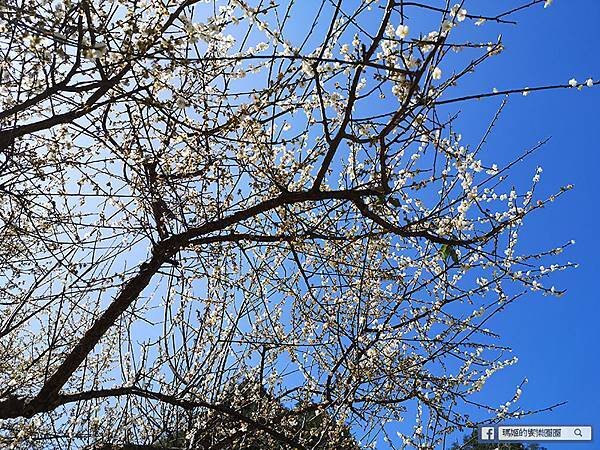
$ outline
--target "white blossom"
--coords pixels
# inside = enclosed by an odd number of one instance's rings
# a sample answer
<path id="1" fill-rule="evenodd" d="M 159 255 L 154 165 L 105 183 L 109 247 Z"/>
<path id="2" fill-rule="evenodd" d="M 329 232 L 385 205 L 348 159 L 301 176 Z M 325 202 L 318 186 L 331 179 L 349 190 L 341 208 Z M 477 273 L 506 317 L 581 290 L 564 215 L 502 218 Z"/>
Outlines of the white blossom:
<path id="1" fill-rule="evenodd" d="M 402 24 L 398 26 L 395 32 L 396 36 L 397 36 L 401 39 L 405 39 L 408 35 L 409 33 L 409 29 L 408 25 L 402 25 Z"/>

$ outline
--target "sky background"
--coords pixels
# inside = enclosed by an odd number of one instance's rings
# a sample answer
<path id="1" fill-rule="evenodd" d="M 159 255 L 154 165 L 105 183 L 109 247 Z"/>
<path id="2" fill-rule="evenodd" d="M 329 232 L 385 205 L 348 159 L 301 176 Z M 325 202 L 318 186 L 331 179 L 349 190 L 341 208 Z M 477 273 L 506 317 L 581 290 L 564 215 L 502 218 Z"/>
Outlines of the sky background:
<path id="1" fill-rule="evenodd" d="M 511 396 L 517 384 L 524 378 L 529 379 L 519 403 L 525 409 L 538 409 L 562 401 L 568 402 L 555 410 L 508 423 L 537 424 L 585 424 L 594 426 L 596 437 L 592 443 L 577 443 L 577 449 L 600 448 L 600 346 L 600 310 L 597 282 L 600 277 L 600 240 L 597 234 L 600 161 L 597 137 L 600 130 L 600 87 L 579 91 L 573 89 L 512 96 L 485 152 L 488 158 L 495 152 L 517 154 L 544 138 L 551 137 L 549 143 L 513 172 L 514 179 L 530 180 L 536 166 L 541 165 L 544 170 L 538 194 L 548 194 L 571 182 L 576 187 L 550 207 L 529 216 L 521 233 L 520 250 L 525 253 L 556 247 L 572 239 L 577 242 L 563 253 L 564 259 L 579 263 L 579 268 L 553 274 L 556 286 L 568 290 L 562 298 L 548 297 L 531 293 L 494 318 L 489 327 L 500 333 L 504 344 L 512 347 L 520 363 L 493 375 L 480 397 L 494 405 Z M 596 0 L 556 0 L 550 8 L 543 9 L 541 5 L 516 16 L 519 22 L 518 27 L 501 27 L 506 52 L 484 63 L 471 79 L 474 86 L 503 89 L 564 83 L 573 77 L 582 82 L 591 76 L 600 79 L 600 2 Z M 460 120 L 462 136 L 475 138 L 487 124 L 481 117 L 489 117 L 500 101 L 494 100 L 466 103 Z M 548 449 L 573 448 L 573 443 L 544 444 Z M 468 2 L 473 10 L 478 2 Z"/>
<path id="2" fill-rule="evenodd" d="M 523 379 L 528 378 L 518 405 L 524 410 L 537 410 L 562 402 L 568 402 L 557 409 L 505 423 L 531 425 L 592 425 L 597 438 L 591 443 L 576 443 L 576 449 L 600 449 L 600 392 L 598 372 L 600 368 L 600 311 L 596 282 L 600 277 L 600 240 L 596 234 L 595 222 L 600 219 L 598 209 L 600 157 L 596 139 L 600 128 L 597 106 L 600 101 L 600 87 L 536 92 L 526 96 L 516 94 L 511 97 L 481 156 L 484 162 L 501 163 L 515 158 L 542 140 L 550 138 L 548 144 L 511 170 L 510 176 L 523 192 L 523 186 L 530 182 L 538 165 L 543 167 L 542 179 L 536 191 L 536 198 L 545 198 L 569 183 L 576 187 L 549 207 L 529 215 L 520 233 L 520 242 L 517 253 L 528 254 L 556 248 L 573 239 L 576 243 L 551 262 L 578 262 L 579 268 L 555 273 L 545 283 L 567 291 L 561 299 L 530 292 L 487 323 L 489 328 L 503 336 L 499 343 L 511 347 L 519 363 L 496 373 L 477 397 L 482 403 L 498 406 L 510 399 Z M 505 52 L 488 60 L 447 96 L 491 92 L 494 87 L 501 90 L 567 83 L 572 77 L 583 83 L 589 77 L 600 80 L 600 0 L 555 0 L 548 9 L 540 3 L 513 16 L 519 25 L 495 25 L 489 22 L 480 27 L 467 20 L 451 33 L 466 39 L 480 40 L 482 35 L 494 42 L 500 32 L 503 36 Z M 502 100 L 497 97 L 452 106 L 451 111 L 462 111 L 456 124 L 466 144 L 477 144 Z M 287 37 L 294 41 L 301 41 L 316 12 L 308 1 L 297 4 L 294 17 L 298 26 L 287 30 Z M 501 11 L 524 4 L 527 0 L 466 0 L 465 6 L 471 13 Z M 415 18 L 407 23 L 412 28 L 408 38 L 433 30 L 432 26 Z M 398 428 L 410 432 L 415 420 L 409 414 Z M 543 444 L 549 449 L 572 449 L 573 443 Z M 446 449 L 457 439 L 462 440 L 462 432 L 448 438 Z M 452 71 L 453 66 L 442 67 L 445 79 Z M 484 419 L 481 412 L 473 412 L 472 419 Z M 380 106 L 362 104 L 363 111 Z M 380 438 L 378 448 L 388 448 Z M 302 51 L 310 52 L 310 42 Z"/>
<path id="3" fill-rule="evenodd" d="M 477 399 L 497 406 L 512 398 L 516 387 L 526 377 L 529 381 L 518 405 L 525 410 L 537 410 L 566 400 L 565 406 L 508 424 L 569 424 L 592 425 L 597 437 L 593 443 L 577 443 L 577 450 L 600 449 L 600 391 L 598 374 L 600 367 L 600 311 L 596 283 L 600 276 L 600 240 L 596 234 L 596 222 L 600 219 L 599 204 L 600 156 L 596 139 L 600 128 L 597 106 L 600 101 L 600 87 L 551 91 L 512 96 L 482 155 L 483 161 L 500 163 L 518 155 L 545 138 L 551 138 L 548 144 L 514 169 L 511 175 L 521 186 L 531 179 L 537 166 L 541 165 L 544 170 L 536 198 L 544 198 L 570 182 L 576 187 L 549 207 L 528 216 L 520 235 L 519 253 L 527 254 L 557 247 L 573 239 L 577 243 L 564 251 L 561 261 L 579 262 L 579 268 L 554 274 L 551 279 L 557 287 L 568 291 L 560 298 L 531 293 L 492 319 L 488 327 L 502 336 L 501 343 L 511 347 L 520 362 L 493 375 Z M 582 82 L 591 77 L 600 80 L 600 0 L 555 0 L 551 7 L 544 9 L 541 4 L 516 15 L 519 25 L 499 27 L 487 22 L 481 29 L 467 22 L 457 32 L 468 34 L 481 31 L 494 37 L 501 32 L 506 50 L 502 54 L 487 61 L 452 94 L 490 92 L 494 86 L 500 90 L 565 83 L 573 77 Z M 466 143 L 477 143 L 499 105 L 501 97 L 453 105 L 453 111 L 462 110 L 457 125 Z M 469 0 L 465 4 L 470 11 L 477 12 L 478 3 L 486 11 L 493 6 L 502 11 L 527 0 Z M 573 443 L 543 444 L 549 449 L 572 449 Z M 414 32 L 432 30 L 408 22 Z M 309 7 L 311 0 L 305 0 L 307 7 L 303 12 L 312 17 L 315 11 Z M 415 423 L 410 416 L 402 426 L 410 428 Z M 458 433 L 448 440 L 448 445 L 463 435 Z M 443 67 L 445 77 L 452 67 Z M 474 418 L 482 419 L 480 411 Z M 380 439 L 381 448 L 387 448 Z"/>
<path id="4" fill-rule="evenodd" d="M 526 96 L 512 95 L 481 156 L 484 161 L 500 163 L 513 159 L 543 139 L 550 138 L 549 143 L 513 169 L 510 176 L 523 192 L 523 186 L 531 180 L 538 165 L 543 167 L 542 179 L 536 191 L 536 198 L 544 198 L 570 183 L 576 187 L 547 208 L 529 215 L 521 231 L 518 253 L 529 254 L 558 247 L 571 240 L 575 240 L 555 262 L 577 261 L 579 268 L 556 273 L 545 283 L 567 291 L 561 299 L 530 292 L 490 321 L 488 327 L 502 336 L 500 343 L 511 347 L 519 363 L 496 373 L 477 397 L 484 404 L 499 405 L 511 399 L 517 386 L 525 378 L 529 379 L 518 405 L 524 410 L 537 410 L 562 402 L 568 402 L 557 409 L 505 423 L 539 425 L 592 425 L 597 438 L 591 443 L 576 443 L 576 449 L 600 449 L 600 346 L 600 309 L 596 283 L 600 276 L 600 240 L 597 235 L 600 157 L 596 139 L 600 128 L 600 117 L 597 107 L 600 101 L 600 87 L 536 92 Z M 491 92 L 494 87 L 500 90 L 567 83 L 572 77 L 583 83 L 588 78 L 600 79 L 600 0 L 555 0 L 548 9 L 540 3 L 513 16 L 519 25 L 495 25 L 489 22 L 480 27 L 467 20 L 451 33 L 466 39 L 479 40 L 482 35 L 493 41 L 502 32 L 505 52 L 487 61 L 448 95 Z M 461 110 L 461 115 L 456 124 L 466 144 L 478 143 L 503 98 L 497 97 L 452 106 L 451 111 Z M 295 15 L 286 36 L 296 43 L 302 40 L 316 12 L 310 0 L 296 4 Z M 464 5 L 471 13 L 506 10 L 524 4 L 527 0 L 467 0 Z M 411 29 L 410 37 L 431 31 L 431 25 L 416 19 L 408 22 Z M 573 443 L 543 444 L 549 449 L 572 449 Z M 408 415 L 398 429 L 410 430 L 415 421 Z M 447 440 L 447 448 L 463 434 L 458 433 Z M 450 65 L 442 68 L 445 78 L 454 68 Z M 376 104 L 360 106 L 365 110 L 379 108 Z M 471 416 L 475 419 L 484 419 L 480 410 Z M 302 51 L 310 53 L 312 41 Z M 256 83 L 256 78 L 249 77 L 248 83 Z M 379 439 L 380 448 L 389 448 Z"/>

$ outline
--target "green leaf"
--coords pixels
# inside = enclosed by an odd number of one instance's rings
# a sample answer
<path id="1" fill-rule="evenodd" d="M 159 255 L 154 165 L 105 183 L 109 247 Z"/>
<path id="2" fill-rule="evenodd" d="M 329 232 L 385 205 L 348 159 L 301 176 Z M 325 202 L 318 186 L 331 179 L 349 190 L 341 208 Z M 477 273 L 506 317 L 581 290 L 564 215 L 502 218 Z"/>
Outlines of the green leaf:
<path id="1" fill-rule="evenodd" d="M 459 260 L 458 255 L 454 248 L 452 247 L 450 247 L 450 256 L 451 256 L 454 263 L 457 264 L 459 263 Z"/>
<path id="2" fill-rule="evenodd" d="M 447 244 L 443 244 L 440 248 L 440 253 L 443 258 L 443 259 L 447 259 L 449 255 L 449 247 Z"/>
<path id="3" fill-rule="evenodd" d="M 459 261 L 458 255 L 456 251 L 453 246 L 447 244 L 443 244 L 440 248 L 440 253 L 444 260 L 446 260 L 450 257 L 451 257 L 454 263 L 458 265 Z"/>

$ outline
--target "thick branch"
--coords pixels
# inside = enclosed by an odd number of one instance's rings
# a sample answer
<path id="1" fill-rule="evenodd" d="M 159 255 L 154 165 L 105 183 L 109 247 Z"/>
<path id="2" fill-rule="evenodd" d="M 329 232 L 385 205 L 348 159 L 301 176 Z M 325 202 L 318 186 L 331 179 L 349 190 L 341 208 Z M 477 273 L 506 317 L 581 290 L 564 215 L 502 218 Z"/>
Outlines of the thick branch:
<path id="1" fill-rule="evenodd" d="M 126 283 L 115 299 L 87 331 L 52 375 L 45 382 L 41 390 L 33 399 L 12 397 L 0 403 L 0 418 L 30 417 L 37 413 L 50 411 L 60 404 L 59 392 L 108 330 L 136 299 L 164 263 L 172 258 L 180 249 L 189 244 L 192 240 L 216 231 L 222 230 L 230 226 L 282 206 L 302 202 L 337 199 L 357 201 L 362 196 L 373 195 L 377 192 L 367 189 L 361 190 L 339 191 L 297 192 L 285 193 L 219 220 L 212 221 L 169 238 L 155 246 L 150 260 L 142 264 L 138 273 Z"/>

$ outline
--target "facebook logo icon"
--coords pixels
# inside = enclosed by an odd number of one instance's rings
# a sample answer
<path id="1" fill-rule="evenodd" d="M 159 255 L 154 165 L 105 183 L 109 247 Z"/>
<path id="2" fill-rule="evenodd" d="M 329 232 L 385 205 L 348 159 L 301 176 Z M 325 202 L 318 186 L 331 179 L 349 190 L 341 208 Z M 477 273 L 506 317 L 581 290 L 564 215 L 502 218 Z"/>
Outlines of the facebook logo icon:
<path id="1" fill-rule="evenodd" d="M 495 428 L 493 427 L 481 427 L 480 430 L 480 440 L 485 441 L 491 441 L 495 440 Z"/>

